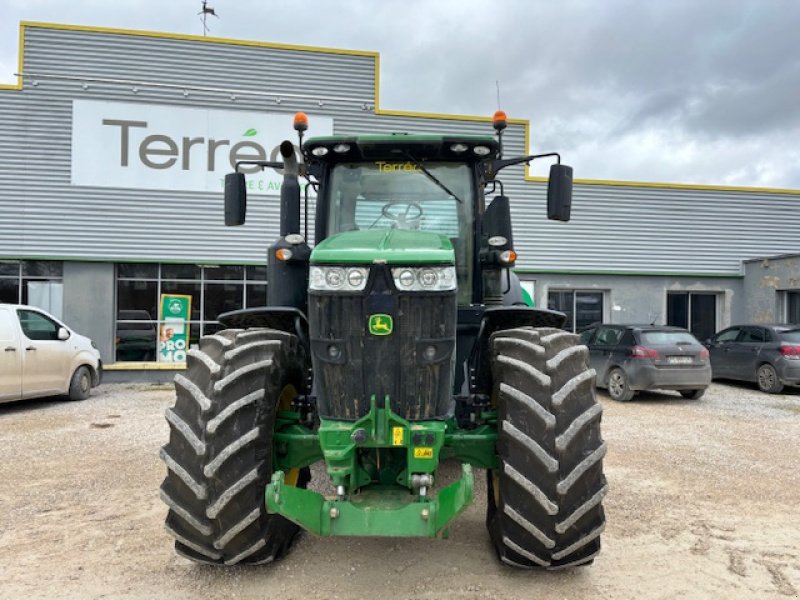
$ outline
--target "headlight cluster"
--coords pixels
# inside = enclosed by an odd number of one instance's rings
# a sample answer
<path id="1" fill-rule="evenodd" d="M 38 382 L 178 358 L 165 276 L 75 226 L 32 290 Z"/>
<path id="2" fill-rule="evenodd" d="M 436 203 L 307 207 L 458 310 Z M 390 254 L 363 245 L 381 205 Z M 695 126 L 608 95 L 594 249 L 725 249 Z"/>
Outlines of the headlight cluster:
<path id="1" fill-rule="evenodd" d="M 455 267 L 451 266 L 440 267 L 436 266 L 424 267 L 406 267 L 392 268 L 392 274 L 396 288 L 400 291 L 447 291 L 456 289 L 456 274 Z"/>
<path id="2" fill-rule="evenodd" d="M 399 267 L 391 269 L 394 284 L 399 291 L 405 292 L 446 291 L 455 290 L 457 286 L 456 277 L 456 271 L 454 266 L 427 266 L 423 267 Z M 309 273 L 309 290 L 321 291 L 359 292 L 365 290 L 370 270 L 366 267 L 311 266 Z"/>
<path id="3" fill-rule="evenodd" d="M 366 287 L 368 276 L 368 269 L 364 267 L 311 266 L 309 273 L 309 289 L 321 291 L 339 291 L 350 292 L 363 291 Z"/>

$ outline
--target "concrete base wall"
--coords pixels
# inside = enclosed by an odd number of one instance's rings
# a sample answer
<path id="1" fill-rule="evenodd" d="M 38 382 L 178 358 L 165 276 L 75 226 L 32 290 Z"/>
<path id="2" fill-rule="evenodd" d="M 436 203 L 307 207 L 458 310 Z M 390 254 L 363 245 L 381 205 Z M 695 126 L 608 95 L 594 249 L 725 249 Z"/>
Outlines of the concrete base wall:
<path id="1" fill-rule="evenodd" d="M 800 291 L 800 254 L 791 256 L 766 258 L 745 262 L 744 294 L 746 321 L 756 323 L 778 323 L 784 321 L 785 310 L 782 304 L 784 299 L 781 291 Z"/>
<path id="2" fill-rule="evenodd" d="M 99 349 L 104 364 L 114 361 L 115 287 L 114 263 L 76 262 L 64 262 L 63 267 L 64 294 L 63 301 L 63 320 L 78 332 L 91 338 Z"/>
<path id="3" fill-rule="evenodd" d="M 604 306 L 604 322 L 614 324 L 648 323 L 665 324 L 667 316 L 667 291 L 707 292 L 718 293 L 722 296 L 718 307 L 718 330 L 742 319 L 744 315 L 743 306 L 743 281 L 739 278 L 708 278 L 641 276 L 581 275 L 524 274 L 521 279 L 535 281 L 535 301 L 537 306 L 547 308 L 548 291 L 558 289 L 573 289 L 606 292 Z"/>

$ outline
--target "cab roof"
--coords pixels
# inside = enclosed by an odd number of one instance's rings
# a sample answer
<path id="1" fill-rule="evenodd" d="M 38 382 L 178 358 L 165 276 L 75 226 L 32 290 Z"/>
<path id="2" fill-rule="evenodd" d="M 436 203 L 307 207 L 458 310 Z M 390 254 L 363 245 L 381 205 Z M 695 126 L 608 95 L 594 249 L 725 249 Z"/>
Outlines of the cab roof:
<path id="1" fill-rule="evenodd" d="M 351 136 L 326 136 L 309 138 L 303 145 L 303 152 L 307 160 L 320 160 L 326 162 L 344 162 L 381 159 L 386 160 L 405 161 L 412 157 L 417 160 L 472 161 L 495 158 L 499 157 L 499 145 L 495 138 L 490 135 L 446 135 L 399 133 L 371 134 Z M 328 150 L 324 155 L 314 154 L 314 150 L 323 147 Z M 477 146 L 485 148 L 484 154 L 476 154 L 474 150 Z M 335 146 L 344 146 L 348 148 L 344 151 L 334 151 Z M 453 150 L 456 145 L 467 146 L 459 151 Z"/>

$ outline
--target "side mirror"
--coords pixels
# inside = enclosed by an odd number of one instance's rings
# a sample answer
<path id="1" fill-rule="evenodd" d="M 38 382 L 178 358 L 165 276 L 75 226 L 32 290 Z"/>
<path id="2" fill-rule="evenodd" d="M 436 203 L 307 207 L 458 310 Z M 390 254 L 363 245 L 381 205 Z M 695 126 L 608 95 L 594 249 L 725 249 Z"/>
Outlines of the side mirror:
<path id="1" fill-rule="evenodd" d="M 566 221 L 570 221 L 573 183 L 573 168 L 566 165 L 558 164 L 552 164 L 550 170 L 547 194 L 548 214 L 548 220 Z"/>
<path id="2" fill-rule="evenodd" d="M 509 198 L 505 196 L 497 196 L 492 201 L 483 216 L 482 232 L 484 243 L 491 249 L 502 251 L 513 248 L 513 234 Z"/>
<path id="3" fill-rule="evenodd" d="M 246 207 L 246 186 L 245 177 L 243 173 L 236 172 L 227 174 L 225 178 L 224 205 L 225 226 L 237 226 L 245 223 Z"/>
<path id="4" fill-rule="evenodd" d="M 57 334 L 57 336 L 58 340 L 63 341 L 69 339 L 70 335 L 67 329 L 63 327 L 59 327 Z"/>

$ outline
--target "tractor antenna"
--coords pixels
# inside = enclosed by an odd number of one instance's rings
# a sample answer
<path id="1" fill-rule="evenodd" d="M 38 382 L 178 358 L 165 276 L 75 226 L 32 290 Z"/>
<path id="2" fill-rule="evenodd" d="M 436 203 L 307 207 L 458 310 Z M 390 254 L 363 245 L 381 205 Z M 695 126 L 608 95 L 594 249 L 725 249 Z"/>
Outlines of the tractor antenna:
<path id="1" fill-rule="evenodd" d="M 207 25 L 207 18 L 209 14 L 217 18 L 219 18 L 215 11 L 213 7 L 208 6 L 208 0 L 202 0 L 202 4 L 201 11 L 197 14 L 201 16 L 203 28 L 203 32 L 204 38 L 208 33 L 210 31 Z"/>
<path id="2" fill-rule="evenodd" d="M 507 126 L 507 117 L 505 112 L 499 107 L 501 106 L 500 99 L 500 89 L 499 80 L 496 80 L 496 86 L 497 104 L 498 108 L 492 119 L 494 129 L 495 129 L 498 141 L 499 149 L 499 157 L 502 158 L 503 147 L 502 146 L 502 137 L 503 131 Z"/>

